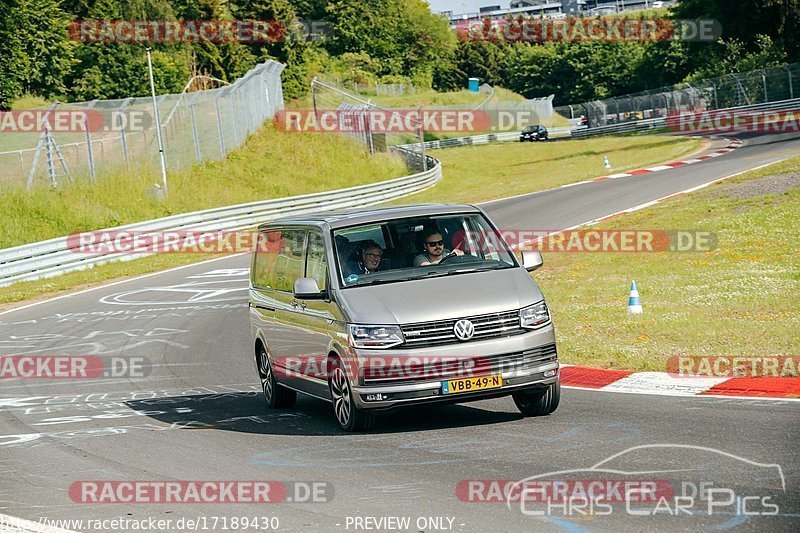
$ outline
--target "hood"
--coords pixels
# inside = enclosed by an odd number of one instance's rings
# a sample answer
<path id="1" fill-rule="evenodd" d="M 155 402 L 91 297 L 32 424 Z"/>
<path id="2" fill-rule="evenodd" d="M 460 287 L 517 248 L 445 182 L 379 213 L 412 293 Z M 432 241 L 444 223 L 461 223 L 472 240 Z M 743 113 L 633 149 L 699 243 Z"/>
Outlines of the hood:
<path id="1" fill-rule="evenodd" d="M 337 300 L 348 322 L 367 324 L 404 324 L 465 317 L 514 310 L 543 300 L 542 293 L 527 271 L 521 267 L 502 270 L 470 273 L 369 286 L 348 288 L 337 291 Z"/>

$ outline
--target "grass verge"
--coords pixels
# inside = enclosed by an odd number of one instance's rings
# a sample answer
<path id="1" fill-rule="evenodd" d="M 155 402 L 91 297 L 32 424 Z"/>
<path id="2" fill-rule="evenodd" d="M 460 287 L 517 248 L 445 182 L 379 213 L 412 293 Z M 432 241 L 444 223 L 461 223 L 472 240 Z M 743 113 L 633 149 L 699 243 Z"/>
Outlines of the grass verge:
<path id="1" fill-rule="evenodd" d="M 109 280 L 152 272 L 201 260 L 212 256 L 167 254 L 125 263 L 113 263 L 47 280 L 37 280 L 0 288 L 0 304 L 10 304 L 46 294 L 53 295 Z M 284 194 L 299 194 L 300 190 L 310 192 L 315 187 L 320 190 L 352 185 L 369 175 L 376 181 L 379 174 L 372 165 L 384 165 L 390 168 L 381 168 L 387 179 L 397 175 L 387 163 L 382 163 L 380 159 L 370 163 L 359 148 L 357 154 L 350 151 L 355 147 L 348 141 L 332 135 L 308 135 L 301 137 L 302 141 L 295 144 L 295 151 L 289 151 L 292 160 L 302 161 L 301 157 L 309 157 L 310 147 L 303 149 L 306 143 L 321 143 L 325 146 L 340 147 L 345 152 L 338 157 L 350 157 L 364 165 L 368 165 L 364 175 L 337 173 L 334 178 L 323 179 L 316 173 L 309 171 L 304 175 L 293 175 L 294 184 L 287 177 L 275 179 L 285 187 L 292 186 Z M 487 161 L 480 177 L 473 176 L 463 168 L 445 166 L 445 176 L 443 184 L 427 191 L 424 196 L 417 196 L 401 199 L 398 203 L 442 201 L 465 201 L 476 202 L 517 193 L 489 187 L 495 180 Z M 208 165 L 211 169 L 200 168 L 195 172 L 210 172 L 224 182 L 224 177 L 241 173 L 242 160 L 257 159 L 259 150 L 270 150 L 264 161 L 256 163 L 266 172 L 279 164 L 275 159 L 279 153 L 277 146 L 269 146 L 270 139 L 279 144 L 299 138 L 294 135 L 266 132 L 250 140 L 245 148 L 230 155 L 227 161 Z M 509 161 L 509 156 L 522 158 L 522 154 L 514 154 L 513 150 L 523 150 L 525 154 L 535 149 L 541 156 L 543 150 L 555 149 L 561 153 L 568 153 L 570 144 L 581 143 L 584 151 L 597 152 L 606 149 L 612 137 L 579 141 L 520 145 L 520 143 L 498 144 L 482 147 L 468 147 L 474 159 L 495 161 L 495 149 L 503 153 L 496 160 Z M 81 229 L 67 227 L 58 235 L 116 225 L 107 219 L 100 222 L 85 222 L 86 226 Z M 597 170 L 584 169 L 589 175 L 559 174 L 562 178 L 574 181 L 602 174 L 602 159 Z M 544 183 L 533 182 L 529 179 L 518 185 L 524 193 L 544 187 Z M 462 148 L 436 151 L 437 157 L 458 160 L 449 155 Z M 38 215 L 44 220 L 53 223 L 48 213 L 44 210 Z M 462 180 L 470 185 L 462 192 L 457 185 Z M 161 204 L 154 203 L 153 208 L 164 208 Z M 326 151 L 320 150 L 316 156 L 324 155 Z M 313 161 L 310 165 L 312 171 L 317 163 Z M 437 193 L 435 199 L 428 195 L 433 192 Z M 502 164 L 496 164 L 495 168 L 502 169 Z M 334 185 L 335 179 L 344 180 Z M 280 176 L 280 170 L 275 170 L 276 175 Z M 599 142 L 596 148 L 588 148 Z M 354 162 L 346 163 L 353 168 Z M 509 162 L 507 167 L 513 167 L 513 163 Z M 644 137 L 635 142 L 644 142 Z M 691 145 L 684 148 L 689 151 Z M 193 194 L 202 194 L 201 190 Z M 365 173 L 372 170 L 372 174 Z"/>
<path id="2" fill-rule="evenodd" d="M 469 146 L 437 150 L 434 154 L 443 164 L 444 179 L 433 188 L 416 195 L 402 199 L 395 203 L 435 202 L 442 201 L 471 203 L 542 190 L 595 177 L 677 159 L 697 149 L 701 145 L 698 139 L 661 136 L 622 138 L 608 136 L 577 140 L 530 143 L 508 142 L 484 146 Z M 604 156 L 608 157 L 613 166 L 611 170 L 604 169 Z"/>
<path id="3" fill-rule="evenodd" d="M 560 355 L 566 363 L 645 371 L 665 371 L 669 356 L 735 356 L 800 355 L 800 313 L 795 296 L 800 293 L 800 247 L 795 231 L 800 225 L 800 157 L 712 185 L 703 190 L 597 225 L 591 229 L 648 229 L 712 231 L 717 237 L 717 248 L 703 252 L 623 253 L 544 253 L 545 266 L 534 275 L 548 299 L 558 333 Z M 636 280 L 644 308 L 644 314 L 628 316 L 626 310 L 630 280 Z"/>
<path id="4" fill-rule="evenodd" d="M 144 168 L 133 172 L 118 171 L 93 183 L 81 178 L 72 184 L 64 183 L 57 191 L 41 186 L 30 192 L 19 186 L 8 186 L 0 188 L 0 249 L 69 234 L 214 207 L 328 190 L 389 179 L 407 174 L 407 170 L 399 158 L 390 154 L 381 154 L 373 159 L 352 141 L 337 135 L 280 133 L 267 124 L 258 134 L 250 137 L 243 147 L 232 152 L 225 160 L 198 165 L 186 171 L 168 174 L 169 196 L 163 203 L 147 197 L 143 190 L 161 181 L 157 170 Z"/>

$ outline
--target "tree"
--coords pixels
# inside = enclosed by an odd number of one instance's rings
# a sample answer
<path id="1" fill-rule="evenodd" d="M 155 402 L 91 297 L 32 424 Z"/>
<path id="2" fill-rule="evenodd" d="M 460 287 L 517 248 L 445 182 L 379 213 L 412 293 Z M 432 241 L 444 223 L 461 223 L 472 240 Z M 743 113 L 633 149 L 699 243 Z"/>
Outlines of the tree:
<path id="1" fill-rule="evenodd" d="M 76 66 L 66 81 L 69 88 L 69 96 L 74 100 L 125 98 L 133 96 L 146 96 L 149 92 L 145 49 L 146 43 L 97 42 L 93 43 L 82 43 L 75 49 Z M 111 0 L 84 0 L 79 7 L 86 10 L 84 18 L 103 20 L 131 19 L 136 20 L 147 19 L 152 20 L 175 19 L 175 14 L 167 0 L 133 0 L 124 4 Z M 190 77 L 189 48 L 180 44 L 159 44 L 151 43 L 157 91 L 161 93 L 180 92 Z"/>
<path id="2" fill-rule="evenodd" d="M 777 48 L 783 49 L 789 62 L 800 61 L 800 0 L 682 0 L 672 9 L 672 17 L 676 19 L 713 19 L 719 22 L 723 31 L 723 42 L 708 43 L 698 42 L 688 43 L 688 55 L 693 70 L 700 69 L 709 62 L 717 62 L 728 51 L 724 43 L 736 40 L 744 53 L 758 53 L 762 48 L 762 39 L 758 36 L 768 36 Z"/>
<path id="3" fill-rule="evenodd" d="M 71 71 L 74 45 L 67 32 L 68 15 L 60 9 L 56 0 L 5 0 L 0 7 L 0 108 L 7 109 L 11 100 L 25 93 L 29 93 L 48 98 L 65 93 L 64 77 Z"/>

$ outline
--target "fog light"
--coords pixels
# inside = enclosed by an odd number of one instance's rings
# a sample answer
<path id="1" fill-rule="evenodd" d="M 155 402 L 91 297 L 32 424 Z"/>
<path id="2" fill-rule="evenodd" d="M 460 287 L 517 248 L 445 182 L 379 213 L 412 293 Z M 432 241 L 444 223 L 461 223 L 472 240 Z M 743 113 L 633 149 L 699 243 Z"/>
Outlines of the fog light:
<path id="1" fill-rule="evenodd" d="M 557 375 L 557 369 L 552 369 L 544 372 L 543 375 L 545 378 L 552 377 L 556 375 Z"/>

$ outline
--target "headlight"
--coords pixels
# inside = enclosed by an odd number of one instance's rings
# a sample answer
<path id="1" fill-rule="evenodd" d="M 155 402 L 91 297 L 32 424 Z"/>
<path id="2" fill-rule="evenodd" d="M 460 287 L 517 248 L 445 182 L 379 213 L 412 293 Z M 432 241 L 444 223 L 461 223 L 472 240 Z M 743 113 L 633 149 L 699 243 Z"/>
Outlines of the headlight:
<path id="1" fill-rule="evenodd" d="M 550 316 L 545 301 L 543 300 L 540 302 L 524 308 L 519 311 L 520 321 L 521 328 L 535 329 L 544 325 L 550 321 Z"/>
<path id="2" fill-rule="evenodd" d="M 378 326 L 367 325 L 349 324 L 349 339 L 351 346 L 358 348 L 384 349 L 403 344 L 404 340 L 400 327 L 391 325 L 376 325 Z"/>

